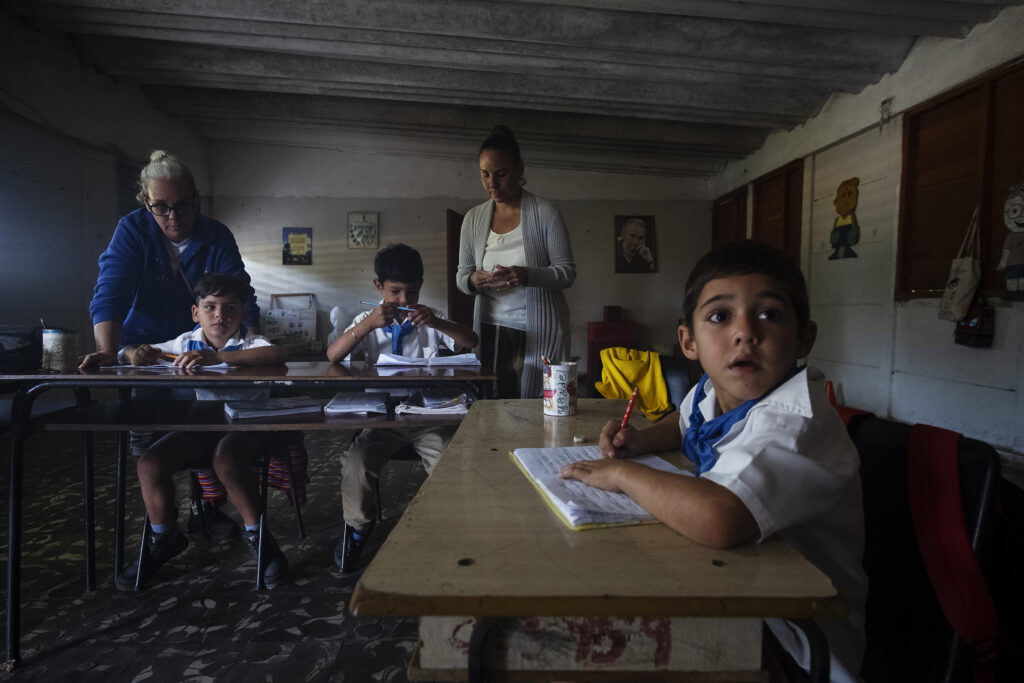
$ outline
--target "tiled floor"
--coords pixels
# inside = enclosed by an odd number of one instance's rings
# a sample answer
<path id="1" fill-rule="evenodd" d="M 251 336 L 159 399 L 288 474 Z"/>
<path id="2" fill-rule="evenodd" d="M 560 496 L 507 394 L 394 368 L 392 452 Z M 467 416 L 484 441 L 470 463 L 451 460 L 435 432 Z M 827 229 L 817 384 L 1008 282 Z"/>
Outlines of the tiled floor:
<path id="1" fill-rule="evenodd" d="M 22 665 L 1 679 L 13 681 L 406 681 L 405 667 L 417 636 L 414 620 L 360 620 L 348 614 L 347 604 L 359 575 L 340 577 L 331 557 L 340 531 L 340 471 L 337 454 L 351 440 L 351 433 L 307 433 L 311 479 L 308 502 L 303 509 L 307 538 L 298 541 L 292 511 L 283 494 L 272 492 L 270 519 L 275 537 L 290 560 L 292 571 L 286 584 L 272 591 L 253 591 L 254 564 L 240 541 L 219 542 L 192 535 L 189 549 L 162 568 L 156 583 L 139 594 L 117 590 L 112 583 L 114 474 L 113 439 L 101 437 L 96 442 L 97 591 L 83 594 L 84 578 L 80 437 L 68 434 L 37 434 L 30 438 L 26 457 L 22 601 Z M 381 544 L 426 476 L 419 461 L 392 461 L 382 474 L 385 522 L 374 532 L 362 565 Z M 136 551 L 143 510 L 135 481 L 128 486 L 129 521 L 126 554 Z M 9 442 L 0 436 L 0 486 L 6 502 Z M 182 525 L 188 516 L 185 479 L 178 483 Z M 6 503 L 0 515 L 4 531 L 0 570 L 6 575 Z"/>

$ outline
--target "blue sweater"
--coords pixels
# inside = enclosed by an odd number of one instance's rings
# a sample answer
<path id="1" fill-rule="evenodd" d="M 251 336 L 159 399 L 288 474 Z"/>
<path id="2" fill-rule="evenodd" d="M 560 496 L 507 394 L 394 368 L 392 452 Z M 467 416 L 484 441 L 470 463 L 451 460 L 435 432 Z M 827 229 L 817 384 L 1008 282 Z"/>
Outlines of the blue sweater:
<path id="1" fill-rule="evenodd" d="M 141 207 L 120 219 L 108 248 L 99 256 L 99 274 L 90 308 L 93 324 L 108 321 L 121 321 L 123 325 L 120 342 L 121 346 L 165 341 L 194 328 L 190 310 L 195 301 L 181 274 L 173 271 L 165 237 L 149 212 Z M 226 225 L 206 216 L 198 215 L 190 243 L 181 256 L 181 266 L 193 286 L 203 274 L 226 273 L 251 282 L 233 237 Z M 259 328 L 259 310 L 252 287 L 246 306 L 245 325 L 251 328 Z"/>

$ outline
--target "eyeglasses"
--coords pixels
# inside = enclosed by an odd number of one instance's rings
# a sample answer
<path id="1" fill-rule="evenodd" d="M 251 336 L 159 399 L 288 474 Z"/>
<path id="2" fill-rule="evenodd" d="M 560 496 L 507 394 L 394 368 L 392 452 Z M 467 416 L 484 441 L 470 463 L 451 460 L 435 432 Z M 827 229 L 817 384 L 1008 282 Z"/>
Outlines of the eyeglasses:
<path id="1" fill-rule="evenodd" d="M 194 202 L 185 202 L 177 203 L 171 206 L 161 202 L 147 205 L 149 209 L 155 216 L 164 217 L 169 216 L 172 211 L 179 216 L 190 215 L 195 211 L 196 207 Z"/>

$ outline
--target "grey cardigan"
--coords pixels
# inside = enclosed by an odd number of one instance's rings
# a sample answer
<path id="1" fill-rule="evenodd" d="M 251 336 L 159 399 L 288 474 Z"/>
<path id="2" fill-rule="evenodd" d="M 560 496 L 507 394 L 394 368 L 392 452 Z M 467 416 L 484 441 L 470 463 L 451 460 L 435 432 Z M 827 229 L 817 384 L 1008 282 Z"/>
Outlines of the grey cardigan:
<path id="1" fill-rule="evenodd" d="M 542 355 L 553 361 L 568 361 L 570 350 L 570 319 L 568 307 L 562 290 L 572 286 L 576 273 L 569 236 L 561 215 L 553 202 L 523 190 L 521 200 L 521 215 L 527 271 L 527 325 L 525 357 L 520 390 L 522 398 L 538 398 L 542 392 Z M 478 293 L 470 287 L 469 278 L 482 264 L 495 203 L 489 200 L 472 208 L 466 213 L 461 230 L 459 264 L 457 274 L 457 286 L 464 293 L 474 295 Z M 480 331 L 480 298 L 476 297 L 474 308 L 474 330 Z"/>

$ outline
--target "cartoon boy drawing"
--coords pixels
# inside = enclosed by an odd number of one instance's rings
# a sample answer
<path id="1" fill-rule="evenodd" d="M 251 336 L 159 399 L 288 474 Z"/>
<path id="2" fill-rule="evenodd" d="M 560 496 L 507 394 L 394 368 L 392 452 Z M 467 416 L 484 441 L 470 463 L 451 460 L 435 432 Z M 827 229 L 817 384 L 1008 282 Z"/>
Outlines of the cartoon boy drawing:
<path id="1" fill-rule="evenodd" d="M 1008 299 L 1024 299 L 1024 184 L 1017 184 L 1010 187 L 1009 194 L 1004 206 L 1004 224 L 1010 232 L 1005 239 L 1000 260 L 995 269 L 999 270 L 1005 270 L 1004 274 Z"/>
<path id="2" fill-rule="evenodd" d="M 838 186 L 834 203 L 837 215 L 830 236 L 830 243 L 834 250 L 827 260 L 835 260 L 841 258 L 856 258 L 857 256 L 851 246 L 859 242 L 860 229 L 855 213 L 859 195 L 859 178 L 854 177 L 843 181 Z"/>

